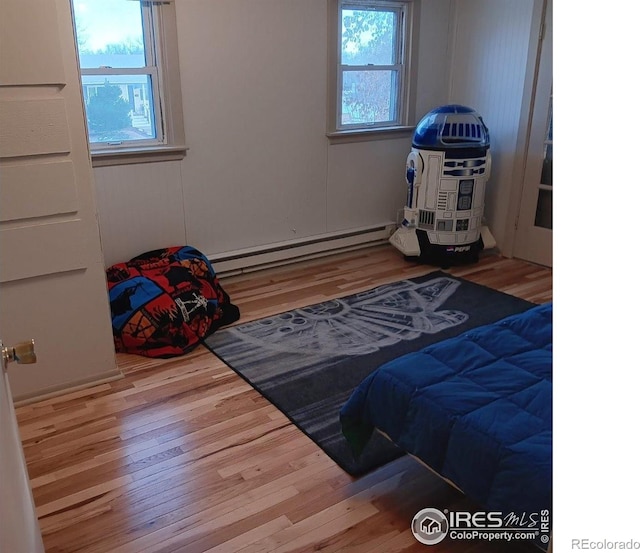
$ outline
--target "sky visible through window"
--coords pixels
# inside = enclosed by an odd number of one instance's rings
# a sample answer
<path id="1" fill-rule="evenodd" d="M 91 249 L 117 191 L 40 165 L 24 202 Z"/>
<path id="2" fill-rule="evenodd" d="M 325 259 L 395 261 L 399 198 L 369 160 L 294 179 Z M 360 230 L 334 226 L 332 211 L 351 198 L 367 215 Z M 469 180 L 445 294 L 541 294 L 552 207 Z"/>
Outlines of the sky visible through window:
<path id="1" fill-rule="evenodd" d="M 125 0 L 73 0 L 74 12 L 80 53 L 102 51 L 110 44 L 143 44 L 140 2 Z"/>

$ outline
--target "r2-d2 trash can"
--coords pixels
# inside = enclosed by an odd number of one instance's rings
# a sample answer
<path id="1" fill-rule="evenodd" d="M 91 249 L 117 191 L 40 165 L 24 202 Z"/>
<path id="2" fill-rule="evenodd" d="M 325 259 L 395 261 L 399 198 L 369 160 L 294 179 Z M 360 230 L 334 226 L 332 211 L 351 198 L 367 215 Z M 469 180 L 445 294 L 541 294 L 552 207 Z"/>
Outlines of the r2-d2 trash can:
<path id="1" fill-rule="evenodd" d="M 469 107 L 458 105 L 445 105 L 432 110 L 422 118 L 415 130 L 411 149 L 406 162 L 407 202 L 404 208 L 402 222 L 390 239 L 392 245 L 409 257 L 416 257 L 423 262 L 444 267 L 476 262 L 484 244 L 481 231 L 486 183 L 489 177 L 491 162 L 489 132 L 479 114 Z M 483 232 L 490 236 L 486 227 Z"/>

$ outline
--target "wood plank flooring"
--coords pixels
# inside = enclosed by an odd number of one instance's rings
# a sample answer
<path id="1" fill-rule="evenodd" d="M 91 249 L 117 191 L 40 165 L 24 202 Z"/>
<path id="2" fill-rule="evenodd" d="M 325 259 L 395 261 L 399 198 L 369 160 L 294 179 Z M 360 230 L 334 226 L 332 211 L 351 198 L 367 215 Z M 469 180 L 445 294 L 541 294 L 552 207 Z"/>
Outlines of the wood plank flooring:
<path id="1" fill-rule="evenodd" d="M 17 408 L 17 414 L 43 538 L 48 552 L 127 553 L 279 552 L 338 551 L 381 553 L 429 551 L 474 552 L 531 551 L 531 547 L 448 540 L 429 548 L 417 542 L 410 531 L 410 522 L 416 511 L 433 505 L 453 509 L 474 508 L 466 498 L 407 456 L 358 479 L 346 474 L 280 412 L 203 346 L 190 354 L 169 360 L 153 360 L 131 355 L 117 355 L 125 378 Z M 437 268 L 410 262 L 388 245 L 335 256 L 221 279 L 233 302 L 240 307 L 243 322 L 433 271 Z M 450 269 L 453 274 L 540 304 L 552 298 L 552 270 L 516 260 L 485 254 L 477 264 Z"/>

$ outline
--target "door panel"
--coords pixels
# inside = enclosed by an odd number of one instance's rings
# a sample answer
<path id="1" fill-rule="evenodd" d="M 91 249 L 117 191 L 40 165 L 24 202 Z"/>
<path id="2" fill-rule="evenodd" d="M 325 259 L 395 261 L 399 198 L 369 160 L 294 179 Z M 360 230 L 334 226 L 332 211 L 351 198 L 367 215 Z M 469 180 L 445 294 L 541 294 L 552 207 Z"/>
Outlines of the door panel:
<path id="1" fill-rule="evenodd" d="M 552 140 L 553 136 L 552 83 L 552 1 L 546 3 L 545 20 L 539 58 L 533 108 L 523 186 L 514 247 L 514 256 L 547 266 L 552 266 L 553 217 L 552 200 L 553 193 L 552 172 L 553 149 Z"/>
<path id="2" fill-rule="evenodd" d="M 69 0 L 1 0 L 0 5 L 0 193 L 0 334 L 6 343 L 18 342 L 26 336 L 32 336 L 39 342 L 39 363 L 10 373 L 13 400 L 27 399 L 95 381 L 117 377 L 121 374 L 116 366 L 104 265 L 97 222 L 91 162 L 89 155 Z"/>
<path id="3" fill-rule="evenodd" d="M 54 162 L 46 162 L 38 164 L 4 164 L 1 169 L 3 180 L 0 189 L 0 221 L 8 221 L 66 213 L 73 213 L 78 211 L 79 207 L 78 197 L 73 163 L 67 159 Z M 24 195 L 30 198 L 28 204 L 21 199 Z M 47 182 L 47 186 L 42 186 L 42 182 Z"/>

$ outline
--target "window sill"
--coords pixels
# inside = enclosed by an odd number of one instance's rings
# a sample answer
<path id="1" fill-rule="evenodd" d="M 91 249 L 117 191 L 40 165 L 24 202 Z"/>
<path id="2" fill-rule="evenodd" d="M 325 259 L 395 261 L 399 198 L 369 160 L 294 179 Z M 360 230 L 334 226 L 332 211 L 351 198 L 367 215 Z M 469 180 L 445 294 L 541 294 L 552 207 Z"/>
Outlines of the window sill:
<path id="1" fill-rule="evenodd" d="M 130 147 L 117 149 L 103 150 L 95 150 L 91 151 L 92 166 L 97 167 L 147 163 L 180 160 L 185 157 L 188 147 L 183 145 L 162 145 L 160 146 Z"/>
<path id="2" fill-rule="evenodd" d="M 411 135 L 415 130 L 415 126 L 394 126 L 392 127 L 381 127 L 370 129 L 362 129 L 335 131 L 326 134 L 331 143 L 335 144 L 381 140 L 401 138 Z"/>

